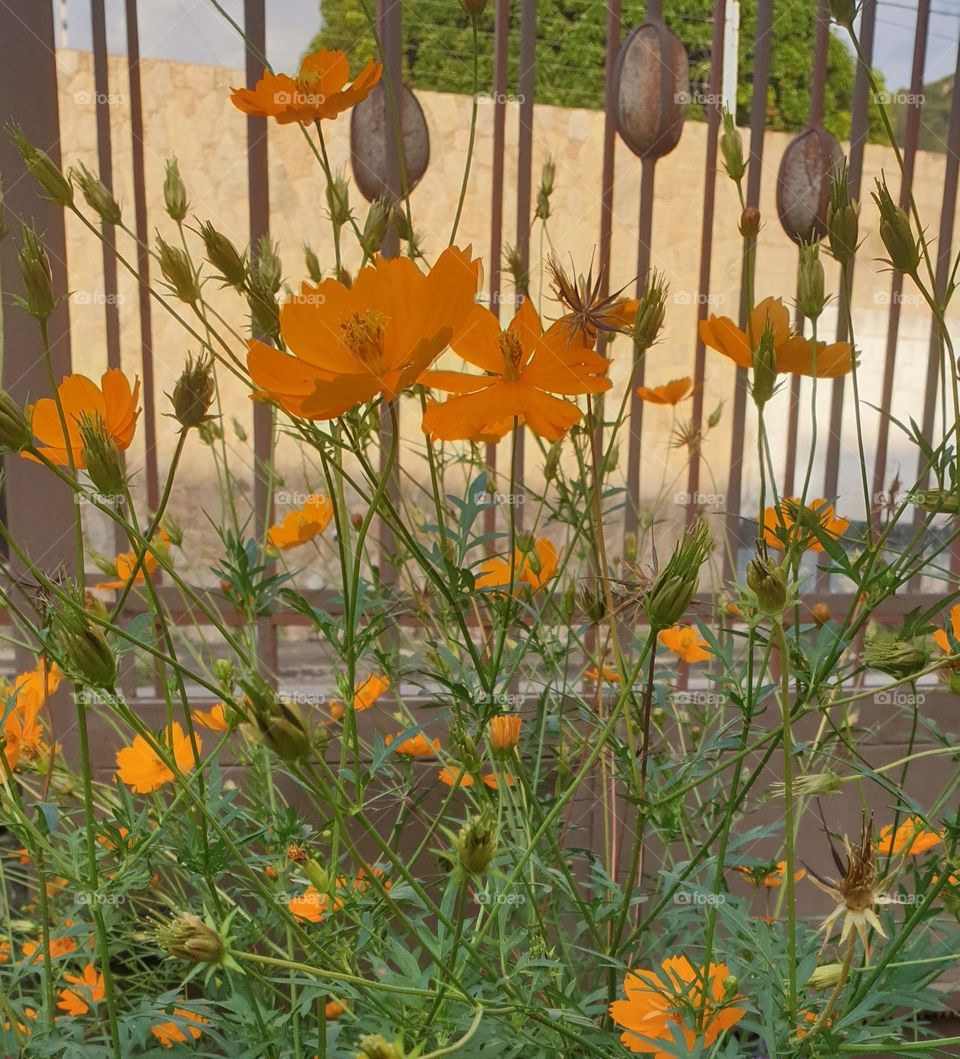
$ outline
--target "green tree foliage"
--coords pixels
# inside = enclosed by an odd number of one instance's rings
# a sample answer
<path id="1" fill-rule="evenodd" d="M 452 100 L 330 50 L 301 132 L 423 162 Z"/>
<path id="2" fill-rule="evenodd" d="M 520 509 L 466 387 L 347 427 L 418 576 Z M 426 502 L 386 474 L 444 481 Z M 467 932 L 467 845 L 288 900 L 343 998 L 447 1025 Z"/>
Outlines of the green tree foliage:
<path id="1" fill-rule="evenodd" d="M 589 0 L 538 0 L 536 95 L 538 102 L 574 107 L 601 108 L 603 103 L 606 44 L 606 6 Z M 404 5 L 404 75 L 414 87 L 448 92 L 471 93 L 473 84 L 472 35 L 470 20 L 458 0 L 408 0 Z M 791 131 L 804 128 L 809 118 L 811 69 L 817 5 L 807 0 L 778 0 L 767 108 L 767 127 Z M 693 91 L 705 94 L 709 80 L 713 0 L 666 0 L 664 18 L 688 48 Z M 365 10 L 373 10 L 372 0 L 321 0 L 322 28 L 314 45 L 343 49 L 358 61 L 368 59 L 377 50 Z M 824 125 L 841 139 L 849 137 L 855 61 L 843 41 L 831 33 L 824 105 Z M 752 96 L 757 0 L 742 0 L 737 120 L 747 124 Z M 493 72 L 493 3 L 480 19 L 481 48 L 479 78 L 482 92 L 491 88 Z M 513 4 L 507 92 L 516 93 L 519 59 L 519 5 Z M 626 29 L 643 21 L 646 4 L 640 0 L 624 0 L 623 23 Z M 879 121 L 871 114 L 871 139 L 883 139 Z M 689 116 L 700 117 L 694 105 Z"/>

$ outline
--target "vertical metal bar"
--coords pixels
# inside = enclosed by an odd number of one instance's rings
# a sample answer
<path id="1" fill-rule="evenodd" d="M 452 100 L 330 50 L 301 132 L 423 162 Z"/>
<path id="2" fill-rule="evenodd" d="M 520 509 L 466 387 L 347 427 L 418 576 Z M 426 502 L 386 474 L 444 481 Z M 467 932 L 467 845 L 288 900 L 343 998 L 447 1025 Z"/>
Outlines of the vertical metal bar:
<path id="1" fill-rule="evenodd" d="M 532 155 L 536 69 L 537 0 L 525 0 L 521 7 L 520 26 L 519 68 L 517 86 L 519 98 L 519 124 L 516 232 L 517 248 L 524 272 L 529 274 L 532 182 Z M 514 492 L 523 492 L 525 439 L 523 429 L 519 429 L 516 441 L 515 459 L 512 471 L 514 478 Z M 516 511 L 517 524 L 521 523 L 523 505 L 518 505 Z"/>
<path id="2" fill-rule="evenodd" d="M 91 0 L 91 15 L 96 123 L 99 178 L 109 190 L 113 189 L 109 78 L 104 0 Z M 120 325 L 117 293 L 118 281 L 115 226 L 102 222 L 101 227 L 105 329 L 108 368 L 121 368 Z M 120 525 L 114 522 L 113 531 L 115 545 L 118 552 L 124 548 L 125 535 Z"/>
<path id="3" fill-rule="evenodd" d="M 496 0 L 493 85 L 494 99 L 492 159 L 492 183 L 490 257 L 490 308 L 501 320 L 502 268 L 504 184 L 504 162 L 506 119 L 507 74 L 510 19 L 510 0 Z M 493 534 L 496 526 L 496 508 L 491 505 L 484 511 L 484 525 L 486 534 Z M 486 463 L 495 473 L 497 465 L 497 445 L 489 442 L 486 447 Z"/>
<path id="4" fill-rule="evenodd" d="M 4 59 L 0 67 L 0 127 L 6 129 L 11 121 L 20 121 L 29 140 L 49 154 L 54 164 L 60 164 L 58 107 L 53 5 L 32 0 L 7 0 L 0 4 L 0 39 L 4 44 Z M 32 560 L 44 570 L 73 569 L 73 499 L 70 491 L 51 475 L 40 475 L 40 468 L 17 456 L 5 457 L 2 490 L 5 523 L 14 537 L 27 544 Z M 2 384 L 19 404 L 49 392 L 38 326 L 33 318 L 12 303 L 11 296 L 21 294 L 17 256 L 19 240 L 12 234 L 0 242 L 0 273 L 3 277 L 2 332 Z M 52 266 L 54 293 L 63 300 L 67 292 L 66 244 L 63 209 L 43 199 L 34 180 L 28 176 L 8 134 L 0 135 L 0 169 L 4 182 L 4 205 L 8 221 L 33 224 L 42 235 Z M 65 299 L 48 322 L 53 371 L 57 379 L 71 371 L 68 307 Z M 35 662 L 18 648 L 17 661 L 25 668 Z"/>
<path id="5" fill-rule="evenodd" d="M 813 79 L 811 86 L 811 99 L 809 115 L 809 127 L 821 126 L 824 110 L 824 98 L 829 40 L 829 9 L 827 0 L 818 0 L 814 53 Z M 798 451 L 801 377 L 793 374 L 790 380 L 790 397 L 789 401 L 786 458 L 782 495 L 789 496 L 794 494 Z M 797 310 L 795 324 L 797 331 L 802 333 L 804 318 Z"/>
<path id="6" fill-rule="evenodd" d="M 918 0 L 911 80 L 911 99 L 908 105 L 904 135 L 903 154 L 903 170 L 899 198 L 900 208 L 909 208 L 909 198 L 914 172 L 922 106 L 923 79 L 929 22 L 930 0 Z M 884 489 L 889 438 L 889 415 L 892 401 L 897 344 L 901 311 L 901 297 L 903 286 L 903 274 L 895 271 L 892 275 L 890 308 L 881 398 L 881 416 L 879 422 L 873 481 L 873 497 L 877 496 Z M 881 505 L 875 504 L 870 516 L 875 526 L 879 528 Z"/>
<path id="7" fill-rule="evenodd" d="M 149 237 L 145 183 L 145 150 L 137 0 L 126 0 L 125 10 L 132 159 L 135 229 L 137 241 L 138 303 L 140 337 L 147 503 L 151 511 L 156 511 L 160 496 L 157 460 L 155 392 L 154 387 L 152 318 L 151 314 Z"/>
<path id="8" fill-rule="evenodd" d="M 269 165 L 267 124 L 264 118 L 247 116 L 248 206 L 251 253 L 256 253 L 254 247 L 261 238 L 269 237 Z M 270 483 L 270 469 L 272 458 L 273 412 L 267 405 L 255 401 L 253 413 L 254 454 L 255 458 L 253 499 L 255 533 L 258 540 L 264 540 L 267 527 L 272 519 L 272 499 Z M 245 71 L 247 85 L 252 88 L 262 74 L 263 66 L 261 57 L 266 50 L 265 0 L 244 0 L 244 32 L 246 43 Z M 257 619 L 257 649 L 258 659 L 265 675 L 276 678 L 278 666 L 278 627 L 267 617 Z"/>
<path id="9" fill-rule="evenodd" d="M 869 82 L 867 69 L 858 63 L 854 86 L 848 178 L 851 196 L 855 200 L 859 198 L 862 179 L 864 152 L 869 125 L 868 118 L 868 104 Z M 831 399 L 830 428 L 825 466 L 824 496 L 830 498 L 836 495 L 838 487 L 846 377 L 841 376 L 833 381 Z M 872 61 L 876 6 L 876 0 L 865 0 L 861 13 L 860 40 L 867 62 Z M 836 336 L 838 341 L 846 341 L 849 337 L 845 312 L 839 312 Z M 855 265 L 855 258 L 848 267 L 852 287 Z M 869 518 L 869 511 L 864 514 Z"/>
<path id="10" fill-rule="evenodd" d="M 384 69 L 384 82 L 387 148 L 385 153 L 386 163 L 386 183 L 391 196 L 395 201 L 401 198 L 403 191 L 401 153 L 404 149 L 399 119 L 402 61 L 402 0 L 378 0 L 377 28 L 381 46 Z M 397 572 L 391 560 L 395 550 L 394 536 L 385 519 L 380 521 L 378 540 L 380 557 L 379 568 L 381 580 L 388 585 L 396 583 Z M 387 474 L 390 451 L 395 443 L 393 426 L 388 408 L 384 403 L 379 434 L 380 448 L 380 474 Z M 395 257 L 399 252 L 399 238 L 395 227 L 391 224 L 380 250 L 384 257 Z M 399 464 L 398 459 L 388 481 L 388 494 L 396 503 L 400 493 Z M 392 407 L 399 419 L 399 402 L 394 400 Z"/>
<path id="11" fill-rule="evenodd" d="M 698 288 L 697 325 L 695 363 L 695 388 L 693 401 L 692 424 L 698 434 L 702 425 L 704 408 L 705 346 L 700 337 L 699 325 L 706 315 L 710 281 L 718 154 L 718 134 L 721 118 L 720 107 L 711 102 L 719 98 L 722 81 L 726 0 L 715 0 L 714 6 L 709 87 L 711 105 L 708 110 L 708 130 L 704 180 L 704 196 Z M 699 492 L 700 474 L 700 457 L 698 451 L 691 454 L 687 489 L 690 499 L 686 519 L 691 523 L 698 515 L 698 505 L 695 501 Z"/>
<path id="12" fill-rule="evenodd" d="M 772 42 L 773 18 L 773 0 L 759 0 L 754 48 L 754 62 L 746 207 L 759 208 Z M 744 449 L 743 444 L 747 402 L 747 370 L 737 367 L 732 414 L 732 436 L 726 506 L 727 510 L 726 523 L 725 578 L 735 576 L 740 550 L 744 543 L 741 513 Z M 741 282 L 739 321 L 740 329 L 745 329 L 749 310 L 747 284 Z M 755 255 L 757 239 L 751 240 L 751 249 Z"/>

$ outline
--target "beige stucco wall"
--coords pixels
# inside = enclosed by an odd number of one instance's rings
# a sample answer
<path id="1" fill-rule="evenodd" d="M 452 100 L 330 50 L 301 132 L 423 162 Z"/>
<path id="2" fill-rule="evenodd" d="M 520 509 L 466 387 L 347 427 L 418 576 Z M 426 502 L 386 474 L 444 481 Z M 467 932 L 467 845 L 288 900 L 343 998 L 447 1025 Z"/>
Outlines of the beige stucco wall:
<path id="1" fill-rule="evenodd" d="M 238 70 L 147 60 L 142 63 L 149 226 L 171 240 L 177 233 L 162 209 L 163 159 L 175 153 L 190 194 L 191 214 L 214 223 L 242 245 L 247 233 L 245 120 L 229 103 L 229 87 L 242 81 Z M 652 260 L 669 278 L 672 292 L 664 338 L 649 357 L 648 378 L 653 384 L 693 371 L 706 142 L 706 126 L 689 122 L 678 149 L 657 165 Z M 549 155 L 557 161 L 556 188 L 547 239 L 534 230 L 532 272 L 536 289 L 542 277 L 542 253 L 551 246 L 586 270 L 598 241 L 603 121 L 601 112 L 537 107 L 533 134 L 535 175 Z M 271 224 L 291 284 L 303 277 L 301 243 L 310 242 L 326 265 L 333 261 L 321 173 L 298 127 L 270 127 Z M 431 131 L 433 159 L 413 198 L 414 215 L 429 257 L 445 246 L 459 191 L 469 126 L 469 98 L 427 92 L 419 94 Z M 871 202 L 863 207 L 862 229 L 866 239 L 856 280 L 855 313 L 864 402 L 879 401 L 891 279 L 874 260 L 882 256 Z M 100 248 L 90 233 L 72 218 L 67 226 L 74 366 L 96 374 L 105 364 Z M 757 294 L 793 297 L 796 252 L 776 220 L 774 201 L 777 168 L 790 136 L 771 132 L 766 136 Z M 97 168 L 91 55 L 64 50 L 58 54 L 63 159 Z M 723 176 L 718 180 L 710 290 L 715 311 L 736 314 L 740 266 L 739 211 L 733 185 Z M 639 194 L 639 161 L 617 142 L 612 283 L 629 285 L 635 277 Z M 930 324 L 926 315 L 910 296 L 903 305 L 893 413 L 920 416 Z M 493 105 L 480 105 L 476 153 L 459 238 L 489 257 Z M 705 398 L 707 411 L 724 401 L 724 417 L 705 450 L 704 487 L 722 494 L 731 445 L 732 365 L 708 350 Z M 671 413 L 653 407 L 645 416 L 643 492 L 651 497 L 665 481 L 668 494 L 686 486 L 682 454 L 668 450 Z M 125 59 L 113 57 L 110 68 L 115 189 L 132 226 L 131 154 Z M 169 389 L 188 352 L 198 346 L 161 307 L 153 312 L 156 393 Z M 919 155 L 914 190 L 929 230 L 938 230 L 944 155 Z M 139 329 L 135 281 L 122 273 L 119 294 L 125 368 L 140 372 Z M 505 242 L 514 242 L 518 107 L 510 102 L 507 115 Z M 249 430 L 250 405 L 237 381 L 223 376 L 225 413 Z M 895 162 L 889 149 L 868 147 L 863 186 L 866 192 L 882 168 L 898 187 Z M 211 282 L 207 290 L 216 308 L 240 331 L 246 306 Z M 348 169 L 348 120 L 327 126 L 333 166 Z M 841 493 L 857 490 L 850 415 L 845 416 Z M 311 474 L 288 445 L 281 446 L 281 469 L 295 485 Z M 186 472 L 198 491 L 211 473 L 210 453 L 194 451 Z M 619 339 L 613 353 L 614 397 L 620 396 L 630 346 Z M 778 398 L 770 413 L 775 459 L 783 459 L 778 440 L 785 429 L 785 397 Z M 756 485 L 754 448 L 749 431 L 743 451 L 747 496 Z M 160 418 L 160 461 L 162 470 L 172 449 L 172 421 Z M 250 447 L 226 431 L 242 467 L 251 466 Z M 888 477 L 892 477 L 905 450 L 894 431 Z M 418 439 L 418 418 L 411 407 L 404 422 L 411 443 Z M 835 326 L 835 314 L 828 309 L 820 333 L 829 337 Z M 828 412 L 829 384 L 820 384 L 824 430 Z M 864 414 L 868 435 L 876 431 L 877 415 L 867 408 Z M 190 495 L 181 493 L 178 514 L 189 518 Z M 120 251 L 132 259 L 131 240 L 120 236 Z M 800 445 L 806 443 L 808 414 L 804 412 Z M 543 300 L 544 314 L 553 315 L 554 304 Z"/>

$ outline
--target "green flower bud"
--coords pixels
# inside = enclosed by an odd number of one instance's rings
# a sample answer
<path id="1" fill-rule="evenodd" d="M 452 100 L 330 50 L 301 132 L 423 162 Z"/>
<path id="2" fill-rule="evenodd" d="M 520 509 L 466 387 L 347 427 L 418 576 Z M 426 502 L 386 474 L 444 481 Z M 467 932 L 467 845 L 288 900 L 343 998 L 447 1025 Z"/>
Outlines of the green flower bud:
<path id="1" fill-rule="evenodd" d="M 912 642 L 893 639 L 883 635 L 875 635 L 866 639 L 862 659 L 863 664 L 867 667 L 878 670 L 898 679 L 907 679 L 924 669 L 930 660 L 926 651 Z"/>
<path id="2" fill-rule="evenodd" d="M 719 145 L 725 171 L 732 180 L 739 184 L 746 172 L 746 164 L 744 160 L 742 139 L 735 125 L 732 114 L 725 110 L 722 116 L 722 132 L 720 138 Z"/>
<path id="3" fill-rule="evenodd" d="M 243 289 L 247 279 L 248 267 L 245 254 L 241 254 L 229 238 L 217 230 L 209 221 L 200 226 L 200 235 L 203 240 L 207 259 L 218 271 L 224 286 L 230 286 L 239 291 Z"/>
<path id="4" fill-rule="evenodd" d="M 33 435 L 31 427 L 24 410 L 17 404 L 6 390 L 0 389 L 0 453 L 18 453 L 31 444 Z"/>
<path id="5" fill-rule="evenodd" d="M 302 865 L 302 869 L 307 878 L 314 888 L 322 893 L 326 893 L 330 890 L 331 882 L 330 875 L 320 864 L 315 858 L 310 858 Z"/>
<path id="6" fill-rule="evenodd" d="M 764 613 L 773 616 L 781 616 L 788 603 L 789 597 L 786 573 L 780 565 L 764 555 L 757 555 L 747 564 L 746 577 L 747 585 L 756 596 L 758 609 Z"/>
<path id="7" fill-rule="evenodd" d="M 833 988 L 840 979 L 843 969 L 841 963 L 830 963 L 816 966 L 806 984 L 810 988 L 820 991 Z"/>
<path id="8" fill-rule="evenodd" d="M 171 219 L 179 223 L 185 218 L 189 207 L 186 190 L 179 173 L 178 163 L 175 157 L 166 161 L 165 175 L 163 191 L 166 210 Z"/>
<path id="9" fill-rule="evenodd" d="M 937 489 L 919 490 L 912 493 L 910 498 L 914 504 L 932 513 L 943 514 L 957 514 L 960 510 L 960 495 L 956 491 L 948 492 Z"/>
<path id="10" fill-rule="evenodd" d="M 59 300 L 54 297 L 52 282 L 52 271 L 47 253 L 37 233 L 32 228 L 24 227 L 23 232 L 23 241 L 19 252 L 18 259 L 24 290 L 24 297 L 18 301 L 29 313 L 39 320 L 47 320 L 56 309 Z"/>
<path id="11" fill-rule="evenodd" d="M 273 295 L 277 294 L 282 286 L 283 272 L 282 262 L 279 256 L 277 244 L 273 243 L 267 236 L 262 236 L 257 243 L 252 265 L 254 284 L 262 291 L 268 292 Z"/>
<path id="12" fill-rule="evenodd" d="M 343 174 L 337 174 L 327 186 L 326 191 L 327 205 L 331 220 L 336 227 L 341 227 L 349 222 L 351 214 L 349 199 L 349 189 L 348 184 Z"/>
<path id="13" fill-rule="evenodd" d="M 273 339 L 279 338 L 280 334 L 279 311 L 275 297 L 265 292 L 254 289 L 248 293 L 247 302 L 251 315 L 251 327 L 254 333 Z"/>
<path id="14" fill-rule="evenodd" d="M 361 1052 L 357 1054 L 357 1059 L 405 1059 L 404 1053 L 395 1044 L 391 1044 L 381 1035 L 372 1035 L 368 1034 L 360 1037 L 358 1042 Z"/>
<path id="15" fill-rule="evenodd" d="M 880 213 L 880 235 L 889 255 L 889 262 L 894 269 L 911 276 L 916 273 L 920 262 L 920 251 L 918 241 L 914 236 L 909 219 L 904 210 L 895 204 L 885 182 L 885 178 L 881 176 L 876 182 L 876 191 L 872 194 Z"/>
<path id="16" fill-rule="evenodd" d="M 157 241 L 158 248 L 157 253 L 162 275 L 179 299 L 189 305 L 195 305 L 201 296 L 197 276 L 185 252 L 167 243 L 158 234 Z"/>
<path id="17" fill-rule="evenodd" d="M 92 416 L 84 415 L 79 419 L 78 426 L 82 444 L 87 473 L 95 488 L 102 497 L 121 497 L 125 491 L 126 479 L 123 458 L 112 437 L 108 434 L 103 419 L 98 413 Z"/>
<path id="18" fill-rule="evenodd" d="M 194 963 L 222 963 L 227 953 L 227 946 L 220 933 L 198 916 L 194 914 L 184 912 L 177 915 L 170 923 L 159 926 L 156 932 L 157 942 L 168 954 L 178 959 Z"/>
<path id="19" fill-rule="evenodd" d="M 810 320 L 815 320 L 819 318 L 828 300 L 825 294 L 825 280 L 823 267 L 819 257 L 819 243 L 802 244 L 799 250 L 799 263 L 797 304 L 800 312 Z"/>
<path id="20" fill-rule="evenodd" d="M 305 263 L 308 275 L 311 281 L 316 284 L 320 283 L 323 278 L 323 272 L 317 255 L 311 247 L 305 244 L 304 251 Z"/>
<path id="21" fill-rule="evenodd" d="M 74 197 L 73 186 L 64 174 L 53 162 L 47 153 L 31 144 L 20 125 L 15 122 L 11 125 L 11 136 L 15 148 L 23 160 L 29 173 L 34 177 L 47 193 L 47 198 L 58 205 L 69 207 L 73 205 Z"/>
<path id="22" fill-rule="evenodd" d="M 81 162 L 77 167 L 71 170 L 71 175 L 76 182 L 89 206 L 95 211 L 106 224 L 115 225 L 120 224 L 122 219 L 121 209 L 110 190 L 103 184 L 101 180 L 89 171 Z"/>
<path id="23" fill-rule="evenodd" d="M 511 276 L 518 294 L 527 295 L 529 291 L 529 273 L 524 264 L 522 255 L 517 247 L 508 245 L 504 250 L 504 261 Z"/>
<path id="24" fill-rule="evenodd" d="M 246 694 L 258 733 L 263 743 L 282 759 L 288 761 L 300 760 L 308 755 L 312 746 L 310 737 L 299 710 L 291 703 L 285 702 L 277 697 L 272 688 L 260 677 L 256 675 L 245 681 L 240 681 L 240 686 Z"/>
<path id="25" fill-rule="evenodd" d="M 858 10 L 858 5 L 855 0 L 830 0 L 830 13 L 832 20 L 838 24 L 848 29 L 852 29 Z"/>
<path id="26" fill-rule="evenodd" d="M 707 427 L 711 429 L 715 428 L 721 420 L 723 406 L 723 402 L 721 401 L 707 418 Z"/>
<path id="27" fill-rule="evenodd" d="M 854 259 L 857 250 L 859 238 L 859 207 L 851 200 L 846 159 L 839 168 L 832 179 L 826 219 L 828 240 L 832 256 L 843 265 Z"/>
<path id="28" fill-rule="evenodd" d="M 678 622 L 689 606 L 698 588 L 700 571 L 712 550 L 713 545 L 706 523 L 698 521 L 677 545 L 669 561 L 653 582 L 646 599 L 646 613 L 651 625 L 656 629 L 668 628 Z"/>
<path id="29" fill-rule="evenodd" d="M 59 650 L 63 656 L 66 669 L 76 682 L 95 688 L 113 688 L 117 677 L 117 663 L 115 654 L 100 627 L 94 624 L 80 605 L 63 604 L 54 615 L 54 635 Z"/>
<path id="30" fill-rule="evenodd" d="M 536 218 L 545 221 L 551 216 L 550 201 L 554 188 L 556 172 L 556 164 L 552 158 L 548 157 L 542 168 L 541 180 L 537 194 L 537 202 L 535 214 Z"/>
<path id="31" fill-rule="evenodd" d="M 361 247 L 367 257 L 372 257 L 379 251 L 389 228 L 392 209 L 390 203 L 385 199 L 379 198 L 371 202 L 368 211 L 360 241 Z"/>
<path id="32" fill-rule="evenodd" d="M 754 401 L 758 408 L 762 408 L 773 395 L 775 391 L 778 372 L 772 327 L 768 322 L 760 339 L 759 343 L 753 354 L 753 373 L 752 394 Z"/>
<path id="33" fill-rule="evenodd" d="M 640 297 L 634 325 L 634 356 L 638 358 L 655 343 L 663 326 L 665 315 L 665 307 L 669 287 L 664 275 L 657 270 L 652 270 L 648 276 L 644 291 Z"/>
<path id="34" fill-rule="evenodd" d="M 211 360 L 202 356 L 194 359 L 191 355 L 175 386 L 172 395 L 168 395 L 174 408 L 173 417 L 186 429 L 198 427 L 209 419 L 208 412 L 214 400 L 215 394 L 215 383 Z"/>
<path id="35" fill-rule="evenodd" d="M 473 16 L 479 16 L 486 10 L 488 0 L 462 0 L 463 6 L 466 11 Z"/>
<path id="36" fill-rule="evenodd" d="M 461 866 L 471 875 L 484 874 L 496 853 L 496 835 L 492 822 L 484 816 L 472 816 L 462 828 L 455 840 L 455 846 Z"/>

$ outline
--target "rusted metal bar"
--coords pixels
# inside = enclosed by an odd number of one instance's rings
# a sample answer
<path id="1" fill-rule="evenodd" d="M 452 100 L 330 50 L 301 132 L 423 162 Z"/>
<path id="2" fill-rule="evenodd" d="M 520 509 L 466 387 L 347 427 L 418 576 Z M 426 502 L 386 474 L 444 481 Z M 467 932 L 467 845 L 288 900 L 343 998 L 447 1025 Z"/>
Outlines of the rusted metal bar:
<path id="1" fill-rule="evenodd" d="M 703 208 L 697 307 L 697 320 L 692 427 L 698 434 L 702 427 L 704 406 L 705 346 L 699 334 L 699 324 L 706 316 L 711 274 L 711 266 L 718 155 L 718 132 L 721 120 L 721 110 L 717 102 L 722 84 L 726 0 L 715 0 L 713 16 L 714 23 L 711 50 L 711 66 L 709 82 L 708 133 L 704 175 Z M 697 450 L 691 454 L 687 490 L 690 500 L 687 510 L 687 521 L 691 522 L 698 516 L 698 505 L 695 501 L 700 491 L 700 456 Z"/>
<path id="2" fill-rule="evenodd" d="M 126 30 L 135 230 L 137 240 L 138 304 L 143 404 L 142 418 L 144 435 L 147 503 L 151 511 L 157 510 L 160 496 L 157 456 L 155 394 L 153 360 L 152 310 L 150 290 L 150 261 L 146 195 L 144 130 L 137 0 L 126 0 L 125 13 Z"/>
<path id="3" fill-rule="evenodd" d="M 865 146 L 869 127 L 869 80 L 867 68 L 858 63 L 854 86 L 848 179 L 851 197 L 856 200 L 860 197 Z M 843 415 L 846 392 L 846 376 L 839 376 L 832 384 L 830 423 L 826 454 L 823 495 L 828 498 L 836 497 L 838 489 L 843 423 Z M 872 61 L 876 10 L 876 0 L 865 0 L 861 12 L 860 43 L 868 63 Z M 842 309 L 838 316 L 836 336 L 838 342 L 849 340 L 846 314 Z M 850 262 L 848 272 L 852 291 L 855 268 L 855 259 Z M 864 516 L 869 518 L 869 509 Z"/>
<path id="4" fill-rule="evenodd" d="M 4 45 L 4 60 L 0 67 L 0 128 L 6 129 L 11 121 L 19 121 L 31 142 L 47 152 L 55 164 L 60 165 L 58 105 L 53 6 L 30 0 L 7 0 L 0 4 L 0 38 Z M 33 561 L 44 570 L 74 569 L 73 531 L 74 507 L 71 491 L 36 465 L 15 455 L 4 457 L 2 492 L 4 521 L 12 535 L 26 546 Z M 0 168 L 4 189 L 4 206 L 8 222 L 32 224 L 42 236 L 52 266 L 54 294 L 63 300 L 48 322 L 53 372 L 57 380 L 71 370 L 64 211 L 41 196 L 36 183 L 28 174 L 8 135 L 0 135 Z M 37 321 L 12 303 L 12 297 L 22 295 L 17 258 L 20 239 L 12 233 L 0 243 L 0 274 L 3 278 L 2 327 L 2 385 L 20 405 L 50 392 Z M 33 655 L 16 647 L 16 662 L 22 669 L 36 665 Z"/>
<path id="5" fill-rule="evenodd" d="M 903 286 L 903 274 L 894 270 L 892 274 L 890 306 L 881 398 L 881 414 L 878 425 L 877 442 L 872 489 L 874 504 L 870 517 L 879 532 L 882 505 L 876 503 L 877 496 L 884 490 L 889 439 L 889 417 L 892 401 Z M 899 198 L 900 208 L 908 208 L 917 152 L 922 105 L 923 81 L 929 23 L 930 0 L 918 0 L 910 90 L 911 98 L 908 102 L 903 145 L 903 169 Z"/>
<path id="6" fill-rule="evenodd" d="M 247 116 L 248 210 L 251 253 L 255 254 L 258 240 L 269 237 L 269 165 L 267 124 L 264 118 Z M 254 526 L 257 540 L 262 541 L 272 517 L 271 463 L 273 458 L 273 412 L 265 403 L 254 402 L 253 429 L 255 463 L 253 488 Z M 246 43 L 245 71 L 247 86 L 252 88 L 263 73 L 262 55 L 266 52 L 265 0 L 244 0 L 244 32 Z M 264 676 L 275 679 L 277 672 L 277 628 L 264 617 L 257 620 L 257 656 Z"/>
<path id="7" fill-rule="evenodd" d="M 517 249 L 524 273 L 529 274 L 532 183 L 532 159 L 536 66 L 537 0 L 525 0 L 521 7 L 520 20 L 519 64 L 517 86 L 519 101 L 519 128 L 516 229 Z M 514 485 L 511 491 L 522 494 L 524 477 L 525 431 L 520 427 L 516 441 L 514 465 L 512 470 Z M 516 505 L 516 520 L 518 525 L 522 524 L 523 505 Z"/>
<path id="8" fill-rule="evenodd" d="M 493 108 L 492 179 L 490 252 L 489 262 L 490 278 L 490 309 L 504 322 L 501 309 L 503 270 L 502 264 L 503 244 L 504 162 L 506 119 L 507 74 L 510 21 L 510 0 L 497 0 L 495 23 L 493 86 Z M 484 513 L 484 526 L 486 534 L 492 534 L 496 527 L 496 509 L 491 505 Z M 497 445 L 489 442 L 486 447 L 486 463 L 495 474 L 497 466 Z"/>
<path id="9" fill-rule="evenodd" d="M 753 89 L 751 103 L 749 158 L 747 176 L 746 207 L 759 208 L 771 54 L 773 25 L 773 0 L 759 0 L 754 48 Z M 745 429 L 747 400 L 747 369 L 736 368 L 732 417 L 732 436 L 726 502 L 726 521 L 725 578 L 730 579 L 735 575 L 741 548 L 746 543 L 747 535 L 741 516 Z M 748 293 L 745 272 L 742 277 L 739 312 L 740 329 L 746 329 L 748 313 L 752 307 L 748 303 Z M 752 252 L 756 254 L 757 239 L 751 239 Z"/>

